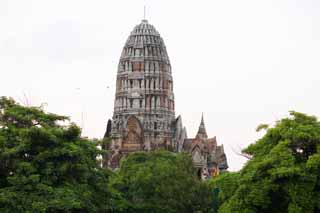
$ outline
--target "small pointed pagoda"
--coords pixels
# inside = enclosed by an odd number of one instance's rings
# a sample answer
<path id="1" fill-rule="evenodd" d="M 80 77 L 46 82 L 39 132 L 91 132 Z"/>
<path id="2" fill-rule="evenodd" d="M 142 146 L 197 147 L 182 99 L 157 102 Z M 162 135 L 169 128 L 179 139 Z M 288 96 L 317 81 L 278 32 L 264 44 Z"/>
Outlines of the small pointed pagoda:
<path id="1" fill-rule="evenodd" d="M 226 155 L 225 156 L 223 145 L 218 146 L 217 143 L 216 137 L 208 138 L 205 126 L 203 113 L 197 135 L 193 138 L 189 139 L 185 139 L 184 143 L 183 150 L 190 153 L 192 157 L 194 167 L 198 169 L 198 175 L 204 179 L 212 177 L 218 175 L 222 171 L 227 170 L 228 167 Z"/>

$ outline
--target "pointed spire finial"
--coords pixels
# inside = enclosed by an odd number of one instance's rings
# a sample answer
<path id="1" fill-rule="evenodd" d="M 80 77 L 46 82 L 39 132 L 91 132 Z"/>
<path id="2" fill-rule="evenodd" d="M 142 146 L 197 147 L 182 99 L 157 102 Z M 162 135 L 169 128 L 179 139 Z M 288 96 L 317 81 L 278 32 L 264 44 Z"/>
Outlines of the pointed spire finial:
<path id="1" fill-rule="evenodd" d="M 201 124 L 205 125 L 204 124 L 204 120 L 203 111 L 202 113 L 201 120 Z"/>
<path id="2" fill-rule="evenodd" d="M 206 127 L 205 129 L 204 118 L 203 114 L 202 112 L 201 121 L 197 135 L 197 137 L 203 138 L 207 138 Z"/>
<path id="3" fill-rule="evenodd" d="M 142 23 L 148 23 L 147 19 L 146 18 L 146 5 L 144 5 L 144 12 L 143 16 Z"/>

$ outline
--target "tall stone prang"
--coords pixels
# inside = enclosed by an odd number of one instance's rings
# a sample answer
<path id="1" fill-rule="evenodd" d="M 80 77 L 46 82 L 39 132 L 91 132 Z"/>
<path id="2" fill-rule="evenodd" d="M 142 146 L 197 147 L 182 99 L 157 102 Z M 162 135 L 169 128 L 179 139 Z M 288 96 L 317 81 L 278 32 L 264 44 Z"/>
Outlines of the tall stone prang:
<path id="1" fill-rule="evenodd" d="M 174 140 L 175 106 L 174 102 L 173 83 L 171 72 L 171 66 L 164 42 L 157 30 L 146 20 L 142 20 L 142 22 L 134 28 L 127 40 L 123 49 L 118 67 L 112 127 L 111 134 L 113 141 L 111 147 L 115 154 L 111 160 L 110 164 L 118 164 L 117 158 L 128 153 L 143 150 L 152 150 L 160 147 L 170 150 L 175 150 L 177 145 Z"/>
<path id="2" fill-rule="evenodd" d="M 116 169 L 119 165 L 120 159 L 132 152 L 153 150 L 161 148 L 174 152 L 187 152 L 191 154 L 193 160 L 194 166 L 198 171 L 201 176 L 206 175 L 206 177 L 228 168 L 226 157 L 224 153 L 223 146 L 218 146 L 215 138 L 208 138 L 204 123 L 203 116 L 201 121 L 198 133 L 195 138 L 187 138 L 186 127 L 183 127 L 181 115 L 175 118 L 175 106 L 173 88 L 173 81 L 170 62 L 164 42 L 157 30 L 146 20 L 142 20 L 140 24 L 135 27 L 129 36 L 122 51 L 118 67 L 117 74 L 116 91 L 114 103 L 114 111 L 112 119 L 108 121 L 107 129 L 104 137 L 111 139 L 111 143 L 106 144 L 101 148 L 109 150 L 102 165 Z"/>

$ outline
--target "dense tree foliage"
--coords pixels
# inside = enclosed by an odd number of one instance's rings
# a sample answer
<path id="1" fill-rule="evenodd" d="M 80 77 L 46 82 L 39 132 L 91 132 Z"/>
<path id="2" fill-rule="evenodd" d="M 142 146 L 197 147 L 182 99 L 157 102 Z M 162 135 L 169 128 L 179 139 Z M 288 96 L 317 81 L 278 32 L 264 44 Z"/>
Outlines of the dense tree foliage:
<path id="1" fill-rule="evenodd" d="M 223 173 L 218 176 L 214 177 L 210 182 L 211 187 L 213 188 L 217 188 L 219 189 L 218 196 L 218 202 L 220 205 L 227 201 L 230 197 L 232 197 L 236 189 L 238 188 L 239 184 L 240 173 L 236 172 L 227 172 Z"/>
<path id="2" fill-rule="evenodd" d="M 320 212 L 320 123 L 315 117 L 291 111 L 291 116 L 277 122 L 275 126 L 271 128 L 267 125 L 260 125 L 257 130 L 265 129 L 266 133 L 262 138 L 242 151 L 251 158 L 240 172 L 224 173 L 209 181 L 199 181 L 192 166 L 191 158 L 188 154 L 163 151 L 143 152 L 133 153 L 122 159 L 120 168 L 115 173 L 101 167 L 97 157 L 107 154 L 97 148 L 98 141 L 81 138 L 81 130 L 74 124 L 70 124 L 67 117 L 46 113 L 41 108 L 33 107 L 24 107 L 18 104 L 14 100 L 2 97 L 0 101 L 0 212 L 187 212 L 212 212 L 214 206 L 219 206 L 219 212 L 259 212 L 264 213 L 275 212 Z M 107 147 L 110 142 L 110 138 L 105 138 L 99 145 Z"/>
<path id="3" fill-rule="evenodd" d="M 190 156 L 185 154 L 176 154 L 165 151 L 155 151 L 153 152 L 143 152 L 131 154 L 121 162 L 121 167 L 110 183 L 120 194 L 124 201 L 121 209 L 130 212 L 195 212 L 200 210 L 207 213 L 212 207 L 212 192 L 208 183 L 199 181 L 195 174 L 192 164 Z"/>
<path id="4" fill-rule="evenodd" d="M 320 122 L 314 117 L 295 112 L 291 112 L 291 117 L 280 120 L 273 128 L 267 129 L 266 135 L 243 151 L 252 156 L 244 168 L 238 173 L 229 173 L 212 180 L 211 185 L 221 188 L 221 192 L 219 196 L 221 205 L 219 212 L 281 212 L 320 212 Z"/>
<path id="5" fill-rule="evenodd" d="M 158 151 L 147 153 L 136 153 L 130 155 L 122 161 L 120 169 L 116 172 L 101 168 L 97 156 L 106 154 L 97 149 L 98 142 L 79 137 L 82 131 L 74 124 L 70 124 L 67 117 L 44 112 L 40 107 L 25 107 L 17 104 L 14 100 L 2 97 L 0 101 L 0 212 L 148 212 L 193 212 L 198 210 L 209 211 L 212 205 L 212 192 L 208 183 L 199 181 L 193 169 L 190 156 L 185 154 L 176 154 L 164 151 Z M 108 143 L 108 139 L 101 141 L 103 146 Z"/>
<path id="6" fill-rule="evenodd" d="M 101 153 L 96 147 L 96 143 L 80 137 L 80 130 L 75 124 L 61 125 L 62 122 L 67 121 L 67 117 L 46 113 L 41 108 L 31 107 L 24 107 L 18 104 L 11 99 L 2 97 L 0 100 L 0 212 L 96 212 L 108 209 L 109 205 L 108 198 L 110 198 L 107 185 L 107 181 L 109 176 L 109 172 L 99 168 L 96 158 Z"/>

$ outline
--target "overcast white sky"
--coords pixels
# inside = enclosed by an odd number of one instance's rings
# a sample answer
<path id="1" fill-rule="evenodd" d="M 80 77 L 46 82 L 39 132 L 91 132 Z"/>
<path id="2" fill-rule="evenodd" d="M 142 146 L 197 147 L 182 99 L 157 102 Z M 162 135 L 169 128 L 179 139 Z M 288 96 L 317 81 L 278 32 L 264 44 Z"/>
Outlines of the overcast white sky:
<path id="1" fill-rule="evenodd" d="M 133 27 L 143 19 L 143 5 L 147 4 L 147 18 L 161 34 L 167 47 L 172 67 L 176 105 L 176 115 L 181 114 L 189 137 L 194 137 L 198 128 L 202 111 L 204 112 L 207 131 L 210 136 L 217 136 L 218 143 L 224 144 L 228 159 L 230 170 L 239 170 L 246 160 L 233 152 L 256 141 L 262 135 L 255 132 L 256 126 L 261 123 L 271 123 L 287 115 L 290 109 L 320 116 L 320 103 L 319 99 L 320 81 L 320 0 L 229 0 L 225 1 L 217 0 L 177 1 L 163 0 L 53 0 L 0 0 L 0 95 L 11 96 L 26 104 L 25 95 L 32 106 L 47 103 L 47 111 L 66 115 L 83 127 L 85 136 L 100 138 L 103 136 L 108 118 L 112 117 L 117 66 L 122 48 Z"/>

